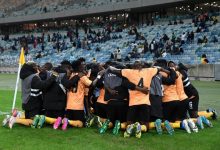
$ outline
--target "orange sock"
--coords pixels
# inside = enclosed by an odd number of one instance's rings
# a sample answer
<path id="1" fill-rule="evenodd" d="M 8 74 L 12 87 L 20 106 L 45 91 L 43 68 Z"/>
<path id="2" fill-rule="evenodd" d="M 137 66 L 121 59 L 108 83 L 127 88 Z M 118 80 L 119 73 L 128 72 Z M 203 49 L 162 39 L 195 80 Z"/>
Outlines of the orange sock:
<path id="1" fill-rule="evenodd" d="M 48 124 L 54 124 L 56 120 L 56 118 L 45 117 L 45 122 Z"/>
<path id="2" fill-rule="evenodd" d="M 122 124 L 121 122 L 121 128 L 122 130 L 126 130 L 127 126 L 127 122 L 123 122 Z"/>
<path id="3" fill-rule="evenodd" d="M 204 117 L 208 118 L 212 117 L 213 113 L 212 112 L 202 111 L 201 111 L 197 113 L 199 114 L 197 115 L 202 116 L 206 116 Z"/>
<path id="4" fill-rule="evenodd" d="M 110 122 L 108 127 L 109 129 L 114 127 L 112 126 L 114 126 L 112 122 Z"/>
<path id="5" fill-rule="evenodd" d="M 147 126 L 145 125 L 141 125 L 141 131 L 143 132 L 147 132 Z"/>
<path id="6" fill-rule="evenodd" d="M 100 120 L 103 124 L 106 120 L 105 118 L 100 118 Z"/>
<path id="7" fill-rule="evenodd" d="M 33 120 L 29 119 L 16 118 L 15 124 L 16 123 L 21 124 L 26 126 L 30 126 L 32 124 Z"/>
<path id="8" fill-rule="evenodd" d="M 181 121 L 177 121 L 174 123 L 170 123 L 170 125 L 174 128 L 180 128 Z"/>
<path id="9" fill-rule="evenodd" d="M 173 123 L 181 123 L 183 121 L 176 121 Z"/>
<path id="10" fill-rule="evenodd" d="M 83 122 L 79 120 L 69 120 L 69 124 L 74 127 L 82 128 L 83 126 Z"/>
<path id="11" fill-rule="evenodd" d="M 154 129 L 155 127 L 155 126 L 154 122 L 150 122 L 149 125 L 149 129 Z"/>

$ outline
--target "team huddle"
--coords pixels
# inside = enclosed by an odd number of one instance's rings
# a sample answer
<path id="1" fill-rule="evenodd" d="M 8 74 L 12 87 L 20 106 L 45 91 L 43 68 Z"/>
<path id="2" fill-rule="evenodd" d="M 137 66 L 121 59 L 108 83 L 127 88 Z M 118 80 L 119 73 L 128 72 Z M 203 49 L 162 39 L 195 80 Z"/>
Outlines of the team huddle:
<path id="1" fill-rule="evenodd" d="M 177 65 L 174 62 L 161 59 L 156 60 L 153 64 L 148 64 L 137 60 L 134 64 L 129 64 L 125 65 L 117 62 L 107 62 L 104 64 L 92 63 L 87 65 L 83 57 L 71 63 L 65 60 L 57 67 L 53 67 L 51 63 L 47 63 L 41 67 L 33 62 L 28 62 L 23 65 L 20 72 L 20 76 L 22 88 L 22 108 L 24 112 L 14 110 L 11 115 L 7 115 L 3 121 L 3 126 L 8 125 L 11 129 L 15 123 L 21 124 L 35 128 L 42 128 L 44 124 L 51 124 L 55 130 L 60 127 L 65 131 L 68 127 L 89 127 L 97 125 L 101 134 L 105 133 L 107 129 L 113 128 L 112 133 L 117 136 L 120 129 L 125 130 L 124 137 L 129 137 L 133 135 L 140 139 L 142 133 L 154 129 L 161 135 L 165 129 L 171 136 L 174 132 L 174 128 L 179 128 L 184 129 L 189 133 L 194 132 L 198 132 L 198 127 L 202 129 L 206 126 L 212 127 L 212 123 L 207 118 L 217 119 L 217 115 L 215 111 L 210 109 L 202 112 L 198 112 L 199 96 L 197 89 L 190 83 L 187 73 L 188 68 L 181 63 Z"/>

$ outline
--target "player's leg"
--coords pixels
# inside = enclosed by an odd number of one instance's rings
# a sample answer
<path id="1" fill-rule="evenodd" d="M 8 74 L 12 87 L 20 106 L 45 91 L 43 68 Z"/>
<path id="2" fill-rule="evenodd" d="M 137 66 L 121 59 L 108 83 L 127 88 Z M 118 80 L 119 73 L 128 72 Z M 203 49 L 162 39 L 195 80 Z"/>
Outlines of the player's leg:
<path id="1" fill-rule="evenodd" d="M 177 111 L 178 105 L 178 101 L 173 101 L 169 102 L 163 103 L 163 112 L 164 120 L 165 120 L 163 124 L 164 127 L 170 135 L 172 135 L 174 131 L 174 130 L 170 124 L 170 120 L 171 122 L 175 122 L 175 121 L 177 117 Z"/>
<path id="2" fill-rule="evenodd" d="M 151 123 L 149 123 L 149 125 L 148 129 L 153 129 L 155 128 L 158 134 L 162 134 L 162 120 L 161 120 L 163 117 L 163 113 L 162 109 L 163 111 L 162 104 L 162 98 L 161 96 L 153 95 L 150 94 L 151 108 L 151 115 L 150 119 Z"/>
<path id="3" fill-rule="evenodd" d="M 178 113 L 178 120 L 181 121 L 185 119 L 187 119 L 187 112 L 189 100 L 187 99 L 180 101 L 178 107 L 178 111 L 177 109 Z"/>
<path id="4" fill-rule="evenodd" d="M 115 109 L 116 109 L 116 114 L 115 119 L 116 117 L 115 125 L 113 130 L 113 134 L 117 135 L 121 127 L 122 122 L 124 126 L 126 123 L 127 112 L 128 106 L 128 101 L 122 100 L 119 102 L 118 103 Z"/>
<path id="5" fill-rule="evenodd" d="M 205 116 L 207 118 L 212 118 L 214 120 L 218 119 L 217 118 L 217 114 L 216 110 L 210 108 L 205 111 L 199 111 L 198 114 L 200 116 Z"/>
<path id="6" fill-rule="evenodd" d="M 65 113 L 66 113 L 66 117 L 63 118 L 62 123 L 62 130 L 66 130 L 69 124 L 69 120 L 72 120 L 74 115 L 74 111 L 69 109 L 67 109 Z"/>
<path id="7" fill-rule="evenodd" d="M 68 118 L 72 118 L 70 119 L 72 120 L 69 119 L 69 125 L 73 126 L 74 127 L 82 128 L 85 121 L 85 115 L 83 110 L 72 110 L 72 115 L 74 116 Z"/>
<path id="8" fill-rule="evenodd" d="M 24 116 L 25 114 L 25 118 L 21 117 L 20 119 L 20 115 L 16 115 L 16 117 L 12 116 L 7 116 L 8 120 L 8 124 L 9 128 L 12 128 L 15 123 L 20 124 L 27 126 L 31 126 L 33 123 L 33 118 L 36 116 L 40 116 L 36 114 L 40 114 L 41 109 L 40 111 L 40 109 L 35 109 L 30 111 L 25 111 Z M 34 121 L 36 122 L 36 126 L 39 120 Z"/>
<path id="9" fill-rule="evenodd" d="M 34 109 L 36 110 L 26 111 L 25 112 L 25 118 L 32 119 L 33 117 L 33 121 L 31 126 L 32 128 L 36 128 L 38 124 L 40 119 L 41 111 L 40 109 Z"/>
<path id="10" fill-rule="evenodd" d="M 108 103 L 107 106 L 107 120 L 104 122 L 99 130 L 99 133 L 102 134 L 106 132 L 109 127 L 110 122 L 114 123 L 115 121 L 116 111 L 115 113 L 116 107 L 115 109 L 116 106 L 111 103 Z"/>
<path id="11" fill-rule="evenodd" d="M 56 110 L 55 113 L 54 118 L 55 116 L 56 120 L 53 125 L 54 130 L 55 129 L 59 128 L 59 127 L 62 123 L 62 119 L 64 116 L 64 112 L 66 111 L 62 110 Z"/>
<path id="12" fill-rule="evenodd" d="M 130 106 L 128 107 L 127 118 L 127 127 L 124 133 L 124 137 L 130 137 L 133 132 L 134 128 L 134 122 L 136 122 L 136 115 L 137 117 L 136 112 L 136 106 Z"/>
<path id="13" fill-rule="evenodd" d="M 137 120 L 141 125 L 141 131 L 143 132 L 147 132 L 147 130 L 149 126 L 150 118 L 150 114 L 151 106 L 147 105 L 139 105 L 136 111 L 138 112 L 137 115 L 138 120 Z"/>
<path id="14" fill-rule="evenodd" d="M 106 121 L 107 115 L 107 104 L 103 104 L 96 102 L 96 114 L 97 116 L 95 121 L 98 127 L 101 127 L 104 122 Z"/>
<path id="15" fill-rule="evenodd" d="M 51 124 L 51 125 L 55 123 L 57 117 L 56 116 L 58 115 L 55 115 L 56 112 L 52 110 L 45 110 L 45 123 L 50 124 Z"/>
<path id="16" fill-rule="evenodd" d="M 199 117 L 198 112 L 199 99 L 199 95 L 195 95 L 197 96 L 193 96 L 189 98 L 188 110 L 190 118 L 195 118 Z"/>

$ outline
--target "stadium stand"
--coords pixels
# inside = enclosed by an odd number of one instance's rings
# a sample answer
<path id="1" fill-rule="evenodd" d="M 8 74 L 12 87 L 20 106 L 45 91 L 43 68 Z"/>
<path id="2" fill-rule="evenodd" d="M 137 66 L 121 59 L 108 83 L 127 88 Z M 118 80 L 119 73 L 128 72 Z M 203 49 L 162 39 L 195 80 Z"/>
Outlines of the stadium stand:
<path id="1" fill-rule="evenodd" d="M 109 5 L 124 2 L 135 1 L 137 0 L 49 0 L 45 1 L 41 0 L 33 0 L 29 1 L 25 0 L 18 1 L 14 0 L 10 0 L 8 1 L 4 0 L 1 2 L 1 6 L 0 9 L 4 9 L 5 14 L 4 12 L 1 16 L 2 17 L 21 16 L 37 14 L 45 13 L 50 12 L 58 12 L 66 10 L 74 9 L 89 8 L 105 5 Z"/>
<path id="2" fill-rule="evenodd" d="M 204 22 L 196 18 L 196 23 L 194 16 L 188 14 L 165 17 L 165 19 L 156 17 L 154 19 L 155 23 L 150 25 L 146 23 L 133 26 L 131 22 L 129 25 L 119 22 L 108 21 L 104 22 L 100 25 L 94 24 L 90 24 L 88 29 L 90 30 L 88 34 L 85 34 L 84 27 L 79 29 L 76 37 L 76 32 L 69 27 L 65 27 L 57 29 L 45 31 L 44 29 L 39 30 L 39 32 L 33 31 L 26 34 L 24 33 L 10 34 L 8 39 L 6 35 L 2 36 L 2 40 L 0 40 L 0 67 L 16 66 L 20 48 L 20 40 L 24 38 L 27 44 L 26 49 L 27 59 L 36 61 L 40 64 L 43 64 L 48 61 L 58 65 L 63 59 L 74 60 L 80 57 L 86 57 L 88 62 L 95 60 L 99 62 L 104 62 L 117 55 L 116 48 L 120 48 L 120 54 L 123 60 L 132 62 L 138 59 L 151 62 L 156 58 L 162 57 L 177 62 L 182 62 L 188 64 L 200 64 L 200 59 L 202 54 L 206 54 L 211 64 L 218 64 L 220 61 L 220 45 L 219 41 L 220 33 L 219 29 L 220 23 L 215 22 L 213 17 L 218 18 L 218 12 L 214 14 L 213 12 L 208 14 L 208 20 Z M 1 1 L 1 13 L 4 17 L 11 16 L 15 16 L 30 15 L 38 13 L 57 12 L 69 9 L 77 9 L 83 7 L 90 7 L 104 5 L 108 5 L 114 3 L 128 2 L 130 0 L 85 0 L 81 1 L 77 0 L 53 0 L 44 1 L 40 0 L 24 1 L 7 0 L 9 1 Z M 194 32 L 193 40 L 190 40 L 189 35 L 190 32 Z M 175 20 L 182 20 L 184 23 L 175 24 Z M 83 22 L 78 25 L 83 26 L 85 21 L 83 19 Z M 205 36 L 208 41 L 204 42 L 203 43 Z M 12 9 L 10 4 L 14 4 Z M 44 42 L 42 43 L 42 38 Z"/>

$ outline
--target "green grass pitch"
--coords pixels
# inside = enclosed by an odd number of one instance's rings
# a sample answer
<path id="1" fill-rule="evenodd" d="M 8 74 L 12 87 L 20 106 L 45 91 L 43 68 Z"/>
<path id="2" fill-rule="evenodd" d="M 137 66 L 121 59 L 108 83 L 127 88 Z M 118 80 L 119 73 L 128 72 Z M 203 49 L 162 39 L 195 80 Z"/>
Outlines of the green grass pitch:
<path id="1" fill-rule="evenodd" d="M 51 126 L 44 127 L 43 129 L 32 129 L 29 127 L 19 125 L 15 125 L 12 130 L 0 126 L 0 150 L 47 150 L 56 150 L 60 149 L 65 150 L 75 149 L 84 150 L 99 150 L 113 149 L 144 150 L 163 150 L 167 149 L 172 150 L 218 150 L 220 145 L 220 123 L 217 119 L 217 121 L 212 121 L 214 126 L 213 128 L 206 128 L 203 130 L 199 130 L 199 133 L 187 134 L 185 131 L 178 129 L 175 130 L 175 134 L 171 136 L 164 132 L 163 135 L 157 135 L 155 131 L 151 130 L 151 131 L 147 133 L 143 133 L 141 139 L 137 139 L 133 137 L 127 139 L 123 138 L 123 132 L 116 136 L 113 136 L 110 129 L 106 134 L 101 135 L 99 134 L 97 128 L 84 128 L 80 129 L 74 128 L 70 128 L 66 131 L 57 130 L 53 130 Z M 200 95 L 200 110 L 204 110 L 209 107 L 215 108 L 220 113 L 220 82 L 210 82 L 194 81 L 193 83 L 199 91 Z M 14 86 L 16 81 L 16 75 L 10 75 L 0 74 L 0 111 L 10 111 L 11 108 L 14 90 Z M 21 96 L 20 91 L 17 96 L 17 100 L 16 107 L 21 109 Z M 0 115 L 0 121 L 2 121 L 4 116 Z"/>

